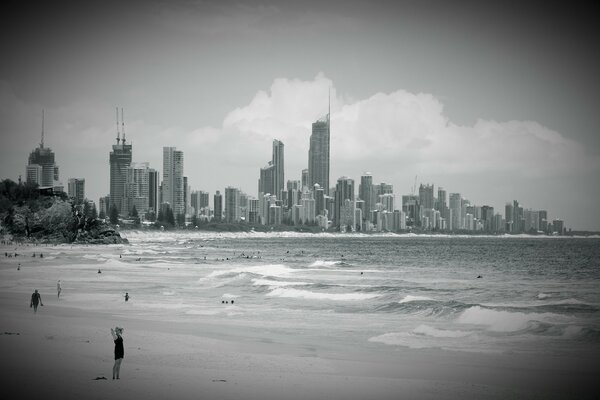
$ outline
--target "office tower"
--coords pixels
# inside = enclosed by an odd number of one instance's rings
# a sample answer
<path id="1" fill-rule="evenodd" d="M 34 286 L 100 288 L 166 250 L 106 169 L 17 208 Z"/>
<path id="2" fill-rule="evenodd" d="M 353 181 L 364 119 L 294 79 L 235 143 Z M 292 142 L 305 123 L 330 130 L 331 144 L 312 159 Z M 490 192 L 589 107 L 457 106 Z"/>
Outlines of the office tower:
<path id="1" fill-rule="evenodd" d="M 157 214 L 160 201 L 160 185 L 159 172 L 151 168 L 148 171 L 148 211 Z"/>
<path id="2" fill-rule="evenodd" d="M 81 178 L 70 178 L 68 181 L 68 196 L 74 200 L 75 204 L 82 204 L 85 198 L 85 179 Z"/>
<path id="3" fill-rule="evenodd" d="M 412 195 L 402 195 L 402 210 L 405 212 L 408 226 L 420 226 L 420 208 L 418 196 L 410 194 Z"/>
<path id="4" fill-rule="evenodd" d="M 230 223 L 239 221 L 241 216 L 240 215 L 240 190 L 236 188 L 232 187 L 227 187 L 225 190 L 225 221 Z"/>
<path id="5" fill-rule="evenodd" d="M 268 165 L 260 169 L 260 174 L 258 192 L 260 197 L 261 192 L 263 194 L 269 194 L 276 195 L 274 192 L 275 188 L 274 187 L 274 182 L 275 166 L 269 161 Z"/>
<path id="6" fill-rule="evenodd" d="M 112 151 L 109 156 L 110 170 L 110 199 L 109 210 L 114 206 L 117 210 L 119 214 L 126 211 L 121 209 L 122 203 L 125 196 L 125 188 L 127 169 L 130 165 L 132 160 L 132 144 L 126 144 L 124 126 L 124 122 L 122 121 L 122 129 L 123 137 L 121 140 L 120 136 L 118 116 L 118 109 L 117 111 L 117 144 L 112 146 Z M 123 119 L 123 114 L 121 114 L 122 119 Z"/>
<path id="7" fill-rule="evenodd" d="M 356 230 L 357 222 L 355 219 L 356 216 L 354 199 L 346 198 L 342 201 L 339 211 L 338 223 L 340 230 L 344 232 L 349 231 L 353 232 Z"/>
<path id="8" fill-rule="evenodd" d="M 183 179 L 184 197 L 183 195 L 184 201 L 184 214 L 188 215 L 190 212 L 190 201 L 191 203 L 190 195 L 190 188 L 188 182 L 188 177 L 184 175 Z"/>
<path id="9" fill-rule="evenodd" d="M 308 163 L 308 187 L 311 188 L 317 183 L 325 190 L 325 194 L 329 194 L 330 151 L 330 112 L 325 117 L 320 119 L 312 124 L 312 132 L 310 140 Z"/>
<path id="10" fill-rule="evenodd" d="M 55 153 L 48 147 L 44 147 L 44 110 L 42 116 L 42 120 L 41 141 L 39 147 L 36 148 L 30 153 L 26 170 L 26 178 L 28 183 L 35 183 L 42 187 L 51 187 L 55 186 L 55 181 L 59 181 L 58 172 L 58 168 L 55 163 Z"/>
<path id="11" fill-rule="evenodd" d="M 316 214 L 316 203 L 312 193 L 307 191 L 302 194 L 302 197 L 300 203 L 302 207 L 301 218 L 303 224 L 311 223 L 315 222 Z"/>
<path id="12" fill-rule="evenodd" d="M 523 208 L 519 206 L 518 200 L 514 200 L 513 203 L 513 223 L 512 228 L 513 228 L 512 232 L 515 233 L 520 233 L 524 232 L 525 222 L 524 224 L 523 213 Z"/>
<path id="13" fill-rule="evenodd" d="M 185 194 L 183 170 L 184 170 L 184 155 L 182 151 L 178 151 L 175 147 L 163 147 L 163 170 L 162 193 L 162 202 L 170 205 L 175 217 L 185 213 Z"/>
<path id="14" fill-rule="evenodd" d="M 361 177 L 361 182 L 359 188 L 359 198 L 364 201 L 363 218 L 368 218 L 369 213 L 374 207 L 374 197 L 373 178 L 370 172 L 365 172 Z"/>
<path id="15" fill-rule="evenodd" d="M 200 215 L 208 215 L 207 211 L 209 206 L 209 196 L 208 192 L 202 191 L 191 191 L 190 198 L 191 207 L 193 210 L 193 215 L 197 216 Z"/>
<path id="16" fill-rule="evenodd" d="M 426 185 L 420 184 L 419 189 L 419 198 L 420 204 L 426 209 L 434 209 L 434 198 L 433 194 L 434 190 L 434 186 L 428 184 Z"/>
<path id="17" fill-rule="evenodd" d="M 273 187 L 274 193 L 281 200 L 281 193 L 284 189 L 284 145 L 280 140 L 273 140 L 272 163 L 274 168 L 273 179 Z"/>
<path id="18" fill-rule="evenodd" d="M 213 198 L 214 215 L 213 218 L 215 221 L 219 222 L 222 220 L 223 204 L 223 199 L 221 193 L 217 190 Z"/>
<path id="19" fill-rule="evenodd" d="M 334 218 L 335 223 L 339 226 L 341 226 L 342 209 L 345 204 L 345 200 L 351 200 L 354 205 L 354 180 L 350 178 L 343 176 L 338 179 L 337 182 L 334 198 L 335 199 Z M 352 218 L 354 218 L 354 210 L 352 210 Z"/>
<path id="20" fill-rule="evenodd" d="M 462 199 L 460 193 L 451 193 L 449 197 L 449 208 L 451 212 L 451 220 L 452 230 L 459 230 L 463 229 L 463 225 L 462 220 L 463 220 Z"/>

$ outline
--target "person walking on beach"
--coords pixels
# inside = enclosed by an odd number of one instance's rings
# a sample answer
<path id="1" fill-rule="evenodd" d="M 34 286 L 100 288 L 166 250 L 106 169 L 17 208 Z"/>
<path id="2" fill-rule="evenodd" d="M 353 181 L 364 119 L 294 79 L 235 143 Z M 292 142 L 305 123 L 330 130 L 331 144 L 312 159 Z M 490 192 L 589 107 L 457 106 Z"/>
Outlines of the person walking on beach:
<path id="1" fill-rule="evenodd" d="M 122 336 L 123 328 L 117 326 L 117 327 L 111 329 L 111 333 L 114 340 L 115 345 L 114 352 L 114 356 L 115 360 L 113 368 L 113 374 L 112 379 L 119 379 L 120 368 L 122 360 L 124 356 L 124 351 L 123 340 Z"/>
<path id="2" fill-rule="evenodd" d="M 33 294 L 32 293 L 31 299 L 30 308 L 32 307 L 34 308 L 34 312 L 38 312 L 37 311 L 38 304 L 42 306 L 43 306 L 42 300 L 41 299 L 41 295 L 39 294 L 37 289 L 36 288 Z"/>
<path id="3" fill-rule="evenodd" d="M 57 298 L 59 298 L 61 293 L 61 282 L 62 281 L 58 280 L 57 285 Z"/>

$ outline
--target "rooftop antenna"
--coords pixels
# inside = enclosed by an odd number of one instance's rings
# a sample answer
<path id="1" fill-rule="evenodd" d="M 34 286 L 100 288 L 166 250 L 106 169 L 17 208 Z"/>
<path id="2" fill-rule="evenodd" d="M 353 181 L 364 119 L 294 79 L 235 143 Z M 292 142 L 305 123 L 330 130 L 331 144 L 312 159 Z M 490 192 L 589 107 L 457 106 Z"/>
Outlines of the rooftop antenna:
<path id="1" fill-rule="evenodd" d="M 121 112 L 122 128 L 122 132 L 123 136 L 122 141 L 124 145 L 125 143 L 125 134 L 124 123 L 123 112 L 123 108 L 121 108 Z"/>
<path id="2" fill-rule="evenodd" d="M 116 118 L 117 136 L 117 143 L 119 146 L 120 142 L 120 136 L 118 120 L 118 107 L 116 107 Z"/>
<path id="3" fill-rule="evenodd" d="M 43 148 L 44 146 L 44 115 L 45 111 L 46 110 L 42 109 L 42 122 L 41 139 L 40 148 Z"/>

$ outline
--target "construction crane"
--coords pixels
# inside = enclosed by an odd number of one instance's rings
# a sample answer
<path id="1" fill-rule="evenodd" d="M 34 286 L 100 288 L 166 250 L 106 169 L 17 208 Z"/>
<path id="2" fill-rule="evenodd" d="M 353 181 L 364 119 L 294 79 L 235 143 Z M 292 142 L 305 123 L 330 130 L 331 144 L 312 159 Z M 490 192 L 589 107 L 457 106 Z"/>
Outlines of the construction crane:
<path id="1" fill-rule="evenodd" d="M 413 183 L 411 194 L 413 195 L 415 194 L 417 179 L 418 175 L 415 175 L 414 184 Z"/>

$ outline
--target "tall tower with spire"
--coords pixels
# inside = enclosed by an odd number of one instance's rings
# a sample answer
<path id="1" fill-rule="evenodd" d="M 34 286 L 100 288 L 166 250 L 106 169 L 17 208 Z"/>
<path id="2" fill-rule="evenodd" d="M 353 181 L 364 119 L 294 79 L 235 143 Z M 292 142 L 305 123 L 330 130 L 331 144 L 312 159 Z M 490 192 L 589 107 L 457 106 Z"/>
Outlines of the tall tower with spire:
<path id="1" fill-rule="evenodd" d="M 310 139 L 308 167 L 308 171 L 309 187 L 313 188 L 315 184 L 319 184 L 324 189 L 325 194 L 329 195 L 330 155 L 330 94 L 329 96 L 328 114 L 324 117 L 318 120 L 312 124 L 312 133 Z"/>
<path id="2" fill-rule="evenodd" d="M 26 170 L 27 182 L 37 184 L 41 187 L 53 187 L 59 185 L 58 167 L 55 163 L 55 153 L 49 148 L 44 146 L 45 111 L 42 109 L 42 116 L 41 139 L 40 145 L 30 153 Z"/>
<path id="3" fill-rule="evenodd" d="M 112 150 L 109 155 L 110 173 L 110 179 L 109 210 L 115 206 L 120 214 L 127 212 L 126 205 L 124 207 L 125 195 L 125 188 L 127 173 L 127 168 L 131 165 L 132 157 L 132 144 L 126 144 L 123 112 L 121 109 L 121 125 L 123 134 L 123 138 L 120 137 L 119 124 L 119 113 L 117 107 L 116 111 L 117 133 L 117 144 L 112 146 Z"/>

